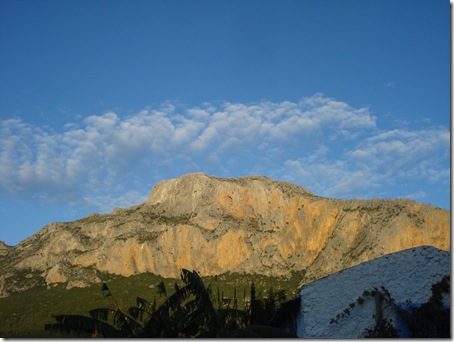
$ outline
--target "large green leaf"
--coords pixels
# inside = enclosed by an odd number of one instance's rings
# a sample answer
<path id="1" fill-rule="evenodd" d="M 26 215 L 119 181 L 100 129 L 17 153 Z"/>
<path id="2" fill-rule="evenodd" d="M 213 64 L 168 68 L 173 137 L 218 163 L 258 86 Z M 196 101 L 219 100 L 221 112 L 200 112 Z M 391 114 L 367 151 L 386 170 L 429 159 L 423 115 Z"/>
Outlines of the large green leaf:
<path id="1" fill-rule="evenodd" d="M 145 324 L 144 331 L 144 335 L 147 337 L 177 337 L 177 328 L 180 322 L 176 321 L 176 313 L 181 311 L 181 307 L 185 300 L 187 300 L 191 294 L 191 288 L 187 285 L 186 285 L 167 298 L 165 302 L 156 310 Z"/>
<path id="2" fill-rule="evenodd" d="M 158 285 L 157 287 L 158 291 L 157 293 L 161 295 L 165 295 L 163 296 L 167 297 L 167 293 L 166 288 L 164 282 L 165 281 L 161 281 Z"/>
<path id="3" fill-rule="evenodd" d="M 221 331 L 221 323 L 218 315 L 213 305 L 209 291 L 205 287 L 202 280 L 196 271 L 191 272 L 186 269 L 182 269 L 181 273 L 181 277 L 184 282 L 190 287 L 193 293 L 196 297 L 199 307 L 204 309 L 204 313 L 206 320 L 208 324 L 208 328 L 211 332 L 215 334 Z"/>
<path id="4" fill-rule="evenodd" d="M 107 321 L 108 320 L 110 315 L 114 313 L 114 310 L 113 310 L 109 308 L 96 308 L 98 309 L 93 309 L 89 311 L 89 316 L 94 319 L 99 320 Z"/>
<path id="5" fill-rule="evenodd" d="M 104 337 L 110 338 L 121 337 L 121 332 L 114 327 L 107 323 L 90 317 L 79 315 L 57 315 L 54 317 L 57 323 L 49 324 L 45 325 L 45 331 L 52 331 L 69 334 L 74 336 L 85 337 L 91 337 L 99 333 Z"/>
<path id="6" fill-rule="evenodd" d="M 132 307 L 128 308 L 128 314 L 133 318 L 136 320 L 143 322 L 147 321 L 152 315 L 152 313 L 143 309 L 144 308 L 135 307 Z"/>
<path id="7" fill-rule="evenodd" d="M 115 326 L 119 327 L 125 337 L 134 337 L 142 333 L 143 331 L 143 326 L 141 325 L 131 317 L 130 317 L 125 314 L 119 309 L 117 309 L 114 314 L 113 319 Z"/>
<path id="8" fill-rule="evenodd" d="M 147 300 L 140 297 L 136 297 L 136 301 L 137 307 L 147 309 L 149 306 L 151 309 L 151 305 Z"/>

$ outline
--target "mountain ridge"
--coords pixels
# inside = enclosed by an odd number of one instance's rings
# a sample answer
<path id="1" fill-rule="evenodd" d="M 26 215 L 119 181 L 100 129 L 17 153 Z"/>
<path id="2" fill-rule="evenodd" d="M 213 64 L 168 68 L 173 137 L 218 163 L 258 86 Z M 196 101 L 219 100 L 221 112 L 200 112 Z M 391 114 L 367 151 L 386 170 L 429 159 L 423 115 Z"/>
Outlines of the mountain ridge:
<path id="1" fill-rule="evenodd" d="M 116 208 L 109 214 L 91 214 L 73 222 L 55 222 L 45 226 L 35 234 L 13 247 L 0 248 L 0 296 L 7 296 L 11 293 L 39 285 L 52 286 L 57 283 L 67 283 L 67 288 L 84 286 L 100 281 L 100 275 L 105 272 L 127 276 L 148 271 L 167 277 L 177 277 L 181 268 L 194 269 L 206 276 L 228 272 L 255 273 L 269 275 L 287 276 L 293 271 L 303 271 L 306 281 L 314 280 L 331 273 L 386 254 L 421 245 L 430 245 L 448 251 L 450 247 L 450 222 L 449 211 L 406 199 L 342 200 L 320 197 L 304 188 L 288 182 L 276 181 L 264 176 L 248 176 L 236 178 L 222 178 L 196 173 L 160 182 L 152 189 L 144 203 L 128 208 Z"/>

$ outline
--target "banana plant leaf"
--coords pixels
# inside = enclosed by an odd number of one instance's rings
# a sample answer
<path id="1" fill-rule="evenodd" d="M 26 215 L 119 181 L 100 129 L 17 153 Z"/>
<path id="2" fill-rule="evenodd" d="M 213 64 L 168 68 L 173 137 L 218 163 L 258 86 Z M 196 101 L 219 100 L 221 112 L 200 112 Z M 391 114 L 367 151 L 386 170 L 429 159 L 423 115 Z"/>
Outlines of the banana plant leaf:
<path id="1" fill-rule="evenodd" d="M 109 308 L 96 308 L 98 309 L 93 309 L 89 311 L 89 316 L 94 319 L 99 320 L 108 321 L 109 318 L 114 312 L 115 311 Z"/>
<path id="2" fill-rule="evenodd" d="M 79 315 L 57 315 L 53 317 L 58 323 L 46 324 L 45 326 L 45 330 L 69 334 L 82 337 L 91 337 L 97 334 L 101 334 L 103 337 L 110 338 L 122 337 L 123 336 L 122 332 L 111 325 L 107 323 L 90 317 Z"/>

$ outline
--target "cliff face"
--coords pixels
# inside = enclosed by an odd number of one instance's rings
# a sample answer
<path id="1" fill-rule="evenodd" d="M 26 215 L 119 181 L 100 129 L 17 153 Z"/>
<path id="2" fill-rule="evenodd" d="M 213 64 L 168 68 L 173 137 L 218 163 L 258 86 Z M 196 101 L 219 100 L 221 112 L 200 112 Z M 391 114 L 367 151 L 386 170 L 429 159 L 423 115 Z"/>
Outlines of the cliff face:
<path id="1" fill-rule="evenodd" d="M 338 200 L 319 197 L 301 187 L 288 183 L 274 181 L 265 177 L 243 177 L 236 179 L 221 179 L 198 173 L 159 183 L 154 187 L 145 203 L 126 209 L 116 209 L 108 215 L 92 214 L 77 221 L 66 223 L 52 223 L 18 245 L 4 250 L 0 255 L 0 295 L 5 296 L 12 292 L 43 284 L 51 285 L 58 282 L 68 283 L 68 287 L 80 286 L 99 281 L 99 271 L 127 276 L 142 272 L 151 272 L 168 277 L 178 277 L 181 268 L 194 269 L 204 276 L 230 272 L 288 275 L 293 271 L 305 271 L 305 280 L 314 280 L 340 270 L 390 253 L 417 246 L 430 245 L 445 250 L 450 250 L 450 216 L 448 211 L 408 200 Z"/>

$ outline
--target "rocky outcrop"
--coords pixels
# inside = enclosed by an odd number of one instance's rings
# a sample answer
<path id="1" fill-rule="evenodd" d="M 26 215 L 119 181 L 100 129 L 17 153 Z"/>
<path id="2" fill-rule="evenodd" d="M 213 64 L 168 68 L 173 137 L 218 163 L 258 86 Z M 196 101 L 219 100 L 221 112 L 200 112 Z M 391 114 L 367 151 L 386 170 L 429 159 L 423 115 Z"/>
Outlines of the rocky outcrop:
<path id="1" fill-rule="evenodd" d="M 8 254 L 9 250 L 13 247 L 7 245 L 2 241 L 0 241 L 0 256 L 4 256 Z"/>
<path id="2" fill-rule="evenodd" d="M 93 214 L 74 222 L 50 224 L 0 257 L 1 281 L 1 295 L 5 296 L 18 288 L 12 285 L 18 274 L 39 273 L 44 283 L 66 282 L 82 286 L 99 280 L 99 273 L 106 272 L 127 276 L 143 272 L 150 272 L 168 277 L 178 277 L 181 268 L 196 269 L 201 275 L 212 275 L 229 272 L 289 275 L 293 271 L 303 271 L 305 281 L 313 280 L 377 257 L 404 249 L 424 245 L 430 245 L 445 250 L 450 249 L 450 215 L 446 210 L 408 200 L 341 200 L 319 197 L 303 188 L 290 183 L 275 181 L 265 177 L 252 176 L 235 179 L 223 179 L 196 173 L 159 183 L 152 189 L 145 203 L 126 209 L 116 209 L 109 214 Z M 23 288 L 31 287 L 30 282 L 24 279 Z"/>

